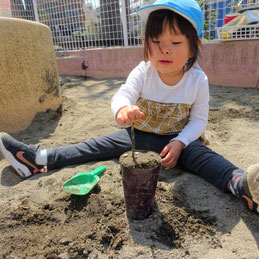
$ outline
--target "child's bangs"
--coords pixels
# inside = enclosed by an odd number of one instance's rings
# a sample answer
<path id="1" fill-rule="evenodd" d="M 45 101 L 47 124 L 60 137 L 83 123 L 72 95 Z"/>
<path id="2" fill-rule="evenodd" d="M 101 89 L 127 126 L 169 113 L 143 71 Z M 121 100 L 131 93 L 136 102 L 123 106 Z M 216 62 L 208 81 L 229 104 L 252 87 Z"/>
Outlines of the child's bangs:
<path id="1" fill-rule="evenodd" d="M 160 12 L 156 12 L 156 11 L 150 14 L 146 29 L 146 35 L 151 39 L 155 39 L 157 38 L 163 33 L 165 26 L 169 25 L 170 30 L 175 33 L 176 32 L 175 28 L 175 24 L 177 24 L 177 20 L 175 16 L 174 16 L 167 10 L 163 10 L 164 12 L 163 14 L 160 10 Z"/>

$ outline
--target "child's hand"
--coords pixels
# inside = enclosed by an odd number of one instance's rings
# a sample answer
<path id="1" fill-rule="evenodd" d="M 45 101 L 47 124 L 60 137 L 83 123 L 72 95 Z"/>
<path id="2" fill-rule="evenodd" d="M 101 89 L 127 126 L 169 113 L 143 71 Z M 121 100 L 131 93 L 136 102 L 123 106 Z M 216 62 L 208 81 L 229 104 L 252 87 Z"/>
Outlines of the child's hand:
<path id="1" fill-rule="evenodd" d="M 162 158 L 162 165 L 166 167 L 167 168 L 172 168 L 176 166 L 178 160 L 182 150 L 185 146 L 181 141 L 175 140 L 166 145 L 165 147 L 160 154 L 160 155 Z"/>
<path id="2" fill-rule="evenodd" d="M 131 125 L 133 121 L 141 119 L 144 115 L 144 113 L 140 111 L 139 107 L 134 105 L 129 105 L 131 106 L 127 106 L 123 107 L 117 112 L 116 119 L 119 124 L 124 124 Z"/>

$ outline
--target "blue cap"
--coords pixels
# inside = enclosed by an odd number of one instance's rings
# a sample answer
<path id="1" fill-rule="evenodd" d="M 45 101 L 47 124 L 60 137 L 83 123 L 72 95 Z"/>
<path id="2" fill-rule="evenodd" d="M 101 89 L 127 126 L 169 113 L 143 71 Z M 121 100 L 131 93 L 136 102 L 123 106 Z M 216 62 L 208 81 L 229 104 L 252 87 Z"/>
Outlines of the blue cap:
<path id="1" fill-rule="evenodd" d="M 200 36 L 203 28 L 204 22 L 204 20 L 202 10 L 199 5 L 195 0 L 158 0 L 151 5 L 145 6 L 137 10 L 137 12 L 142 19 L 146 22 L 150 13 L 154 11 L 163 9 L 167 9 L 171 10 L 180 15 L 189 21 L 193 26 L 196 30 L 199 37 Z"/>

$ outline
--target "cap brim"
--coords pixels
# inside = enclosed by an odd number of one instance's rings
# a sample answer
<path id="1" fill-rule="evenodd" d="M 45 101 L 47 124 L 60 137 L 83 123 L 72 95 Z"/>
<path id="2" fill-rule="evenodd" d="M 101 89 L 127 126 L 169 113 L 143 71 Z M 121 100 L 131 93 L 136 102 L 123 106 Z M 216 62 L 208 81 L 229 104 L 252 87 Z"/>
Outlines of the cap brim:
<path id="1" fill-rule="evenodd" d="M 195 22 L 189 17 L 185 15 L 185 14 L 178 10 L 167 5 L 151 5 L 149 6 L 145 6 L 135 11 L 137 12 L 137 13 L 141 18 L 144 22 L 147 22 L 147 20 L 151 12 L 158 10 L 167 9 L 173 11 L 178 14 L 180 15 L 189 21 L 193 26 L 196 30 L 197 32 L 197 27 Z"/>

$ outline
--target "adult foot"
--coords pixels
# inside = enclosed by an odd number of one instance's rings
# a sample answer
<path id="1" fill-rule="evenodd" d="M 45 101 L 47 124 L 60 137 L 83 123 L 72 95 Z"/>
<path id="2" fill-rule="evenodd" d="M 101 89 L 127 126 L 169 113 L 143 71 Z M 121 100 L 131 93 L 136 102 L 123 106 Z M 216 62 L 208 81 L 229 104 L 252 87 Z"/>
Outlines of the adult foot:
<path id="1" fill-rule="evenodd" d="M 245 191 L 249 190 L 250 195 L 250 199 L 252 199 L 252 202 L 247 199 L 246 195 L 241 196 L 249 202 L 248 207 L 252 210 L 254 210 L 258 212 L 259 214 L 259 164 L 256 164 L 251 166 L 247 169 L 247 173 L 246 178 L 243 179 L 243 183 L 244 185 Z"/>

